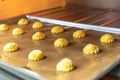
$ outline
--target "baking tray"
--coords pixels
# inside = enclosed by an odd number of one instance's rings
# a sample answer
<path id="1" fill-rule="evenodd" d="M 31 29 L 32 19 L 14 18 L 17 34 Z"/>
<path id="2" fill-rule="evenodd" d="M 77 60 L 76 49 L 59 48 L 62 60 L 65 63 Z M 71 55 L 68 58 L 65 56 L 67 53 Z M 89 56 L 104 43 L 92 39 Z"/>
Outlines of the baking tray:
<path id="1" fill-rule="evenodd" d="M 62 21 L 50 19 L 43 18 L 32 16 L 26 16 L 30 21 L 30 22 L 28 25 L 24 26 L 18 26 L 17 23 L 13 23 L 9 25 L 10 27 L 9 31 L 4 32 L 0 32 L 0 38 L 1 36 L 0 45 L 0 50 L 1 60 L 13 65 L 33 71 L 37 73 L 41 76 L 47 80 L 93 80 L 97 80 L 100 78 L 118 64 L 120 60 L 120 49 L 119 51 L 120 45 L 120 37 L 119 32 L 120 34 L 120 29 L 114 28 L 101 27 L 90 25 L 81 24 L 69 22 Z M 57 72 L 55 68 L 56 64 L 62 59 L 66 57 L 69 58 L 73 61 L 73 63 L 76 67 L 76 69 L 75 70 L 68 73 Z M 96 55 L 87 56 L 83 54 L 82 50 L 85 45 L 89 43 L 92 43 L 100 47 L 100 54 Z M 34 50 L 35 49 L 39 49 L 43 51 L 46 57 L 44 60 L 38 61 L 29 61 L 28 59 L 28 55 L 30 51 Z M 101 44 L 99 41 L 100 36 L 106 33 L 111 33 L 115 38 L 115 43 L 109 44 L 110 45 Z M 14 52 L 10 53 L 6 52 L 3 52 L 3 47 L 6 43 L 10 43 L 8 42 L 13 42 L 17 43 L 20 47 L 19 51 Z M 54 41 L 61 37 L 66 38 L 70 43 L 70 45 L 66 47 L 62 48 L 55 48 L 53 45 Z M 81 39 L 73 39 L 72 37 L 72 33 L 77 30 L 78 30 L 80 29 L 84 30 L 87 34 L 87 36 L 85 38 Z M 47 38 L 46 38 L 43 40 L 38 41 L 34 41 L 31 39 L 32 35 L 37 31 L 40 31 L 46 34 Z M 59 25 L 63 26 L 65 30 L 63 33 L 55 35 L 51 34 L 50 30 L 54 25 Z M 25 30 L 25 34 L 20 36 L 14 36 L 11 34 L 13 29 L 16 27 L 20 27 L 24 29 Z M 41 29 L 32 29 L 32 24 L 36 21 L 38 21 L 39 20 L 43 22 L 45 27 Z"/>
<path id="2" fill-rule="evenodd" d="M 40 77 L 41 76 L 36 73 L 32 71 L 22 68 L 14 66 L 13 66 L 2 61 L 0 61 L 0 79 L 3 80 L 45 80 L 44 78 Z M 6 76 L 7 76 L 7 77 L 6 78 Z"/>

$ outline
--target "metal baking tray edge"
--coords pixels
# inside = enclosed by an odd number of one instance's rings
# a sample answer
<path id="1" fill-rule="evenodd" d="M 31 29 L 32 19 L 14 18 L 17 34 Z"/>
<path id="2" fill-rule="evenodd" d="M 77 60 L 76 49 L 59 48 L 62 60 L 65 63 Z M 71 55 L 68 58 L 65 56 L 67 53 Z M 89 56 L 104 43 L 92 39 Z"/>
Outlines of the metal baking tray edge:
<path id="1" fill-rule="evenodd" d="M 36 19 L 40 21 L 54 24 L 67 26 L 70 27 L 75 27 L 79 28 L 92 30 L 106 32 L 111 33 L 120 34 L 120 28 L 114 28 L 102 26 L 91 25 L 78 23 L 72 22 L 64 21 L 53 19 L 46 18 L 34 16 L 28 15 L 26 15 L 26 18 L 31 19 Z"/>
<path id="2" fill-rule="evenodd" d="M 24 80 L 46 80 L 39 75 L 32 71 L 18 67 L 13 66 L 2 61 L 0 61 L 0 67 L 3 71 L 7 72 L 8 75 L 12 75 L 12 76 L 8 78 L 7 76 L 6 79 L 5 77 L 7 75 L 2 74 L 2 76 L 0 73 L 2 79 L 3 78 L 4 79 L 5 78 L 5 79 L 10 80 L 8 79 L 11 78 L 17 77 L 18 80 L 21 79 Z M 18 79 L 18 78 L 19 78 L 20 79 Z"/>

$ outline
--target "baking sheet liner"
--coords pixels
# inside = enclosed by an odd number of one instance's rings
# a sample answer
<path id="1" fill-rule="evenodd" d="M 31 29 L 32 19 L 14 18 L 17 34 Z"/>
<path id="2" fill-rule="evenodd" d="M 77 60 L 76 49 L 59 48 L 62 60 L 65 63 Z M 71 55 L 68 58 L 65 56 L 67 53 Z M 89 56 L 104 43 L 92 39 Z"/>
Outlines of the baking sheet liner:
<path id="1" fill-rule="evenodd" d="M 102 35 L 106 33 L 92 30 L 81 29 L 84 30 L 85 31 L 87 35 L 85 38 L 81 39 L 73 39 L 72 37 L 72 33 L 75 31 L 80 29 L 80 28 L 71 27 L 63 26 L 65 30 L 63 33 L 57 34 L 55 35 L 50 33 L 51 28 L 56 25 L 54 24 L 44 23 L 44 27 L 40 29 L 32 29 L 32 23 L 38 20 L 30 20 L 30 22 L 28 25 L 22 26 L 18 26 L 17 23 L 13 23 L 9 25 L 10 27 L 10 29 L 9 30 L 4 32 L 0 32 L 0 39 L 1 37 L 0 44 L 0 54 L 1 60 L 13 65 L 28 69 L 36 72 L 44 78 L 48 80 L 90 80 L 94 80 L 98 79 L 119 63 L 120 57 L 120 35 L 118 34 L 112 34 L 114 37 L 115 38 L 115 42 L 111 44 L 101 44 L 99 40 Z M 66 58 L 66 57 L 71 59 L 76 67 L 76 69 L 68 73 L 57 72 L 55 66 L 56 68 L 56 65 L 61 59 Z M 82 50 L 85 45 L 89 43 L 92 43 L 96 45 L 100 48 L 100 54 L 96 55 L 89 55 L 91 56 L 83 55 L 83 54 Z M 29 61 L 28 59 L 28 55 L 30 51 L 34 50 L 35 49 L 41 49 L 46 57 L 45 59 L 38 61 Z M 20 48 L 18 51 L 10 53 L 11 52 L 4 52 L 3 49 L 4 45 L 10 42 L 14 42 L 18 44 Z M 66 39 L 70 42 L 69 46 L 62 48 L 55 48 L 53 45 L 54 41 L 61 37 Z M 32 40 L 32 36 L 36 31 L 40 31 L 46 34 L 47 37 L 43 40 L 38 41 L 34 41 Z M 12 34 L 12 30 L 17 27 L 20 27 L 24 29 L 25 31 L 25 33 L 23 35 L 19 36 L 13 36 Z"/>

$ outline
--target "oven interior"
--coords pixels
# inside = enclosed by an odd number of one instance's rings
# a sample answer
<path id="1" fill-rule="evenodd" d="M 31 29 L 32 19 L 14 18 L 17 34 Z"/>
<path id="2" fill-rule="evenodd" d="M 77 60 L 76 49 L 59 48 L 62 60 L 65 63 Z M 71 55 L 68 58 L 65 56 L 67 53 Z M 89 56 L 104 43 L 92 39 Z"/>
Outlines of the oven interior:
<path id="1" fill-rule="evenodd" d="M 113 27 L 117 27 L 117 29 L 120 25 L 120 4 L 119 6 L 120 1 L 118 0 L 59 0 L 52 0 L 42 1 L 44 0 L 38 1 L 34 1 L 32 0 L 28 2 L 29 1 L 20 0 L 22 1 L 17 1 L 13 0 L 9 1 L 5 0 L 1 0 L 0 6 L 1 5 L 0 9 L 1 11 L 0 16 L 1 14 L 1 18 L 0 20 L 5 21 L 8 19 L 9 20 L 19 16 L 28 14 L 32 15 L 37 16 L 48 18 L 61 20 L 73 22 L 89 24 L 93 25 L 106 26 Z M 16 5 L 11 5 L 14 3 Z"/>
<path id="2" fill-rule="evenodd" d="M 38 16 L 46 18 L 55 19 L 60 20 L 73 22 L 80 23 L 88 24 L 93 25 L 99 25 L 100 27 L 104 26 L 108 27 L 112 27 L 119 28 L 120 26 L 120 0 L 56 0 L 50 0 L 44 1 L 46 0 L 35 1 L 33 0 L 29 1 L 29 2 L 24 0 L 18 1 L 13 0 L 9 1 L 5 0 L 1 0 L 0 3 L 0 12 L 1 10 L 0 17 L 1 17 L 0 20 L 1 20 L 0 23 L 1 23 L 5 22 L 9 24 L 9 21 L 12 20 L 13 22 L 17 21 L 13 19 L 19 19 L 20 17 L 24 17 L 24 15 L 29 14 L 34 16 Z M 12 4 L 14 3 L 15 5 Z"/>

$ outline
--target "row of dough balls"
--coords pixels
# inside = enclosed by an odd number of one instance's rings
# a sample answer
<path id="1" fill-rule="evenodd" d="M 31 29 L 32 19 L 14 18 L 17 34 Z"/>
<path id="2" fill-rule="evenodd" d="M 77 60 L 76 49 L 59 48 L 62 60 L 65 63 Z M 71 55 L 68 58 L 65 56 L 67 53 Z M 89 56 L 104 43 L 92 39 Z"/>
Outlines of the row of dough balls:
<path id="1" fill-rule="evenodd" d="M 18 21 L 18 25 L 22 26 L 23 25 L 27 25 L 29 22 L 27 19 L 23 18 Z M 34 28 L 42 28 L 44 26 L 42 22 L 37 22 L 39 21 L 35 22 L 32 26 Z"/>
<path id="2" fill-rule="evenodd" d="M 103 36 L 102 36 L 100 40 L 101 42 L 106 43 L 110 43 L 114 42 L 114 40 L 112 36 L 113 35 L 107 34 Z M 82 38 L 86 36 L 86 33 L 85 32 L 81 30 L 78 30 L 73 33 L 73 38 Z M 60 26 L 56 26 L 51 29 L 51 33 L 56 34 L 64 32 L 64 29 Z M 23 18 L 18 21 L 18 25 L 27 25 L 29 22 L 27 19 Z M 32 26 L 34 28 L 42 28 L 44 26 L 42 22 L 37 22 L 39 21 L 35 22 L 34 23 Z M 7 30 L 10 28 L 5 24 L 1 24 L 0 26 L 0 30 Z M 23 30 L 21 30 L 22 34 L 23 32 Z M 18 31 L 20 32 L 20 30 Z M 16 32 L 17 32 L 17 31 L 16 30 Z"/>
<path id="3" fill-rule="evenodd" d="M 104 34 L 106 35 L 103 35 L 100 39 L 101 42 L 106 43 L 110 43 L 114 42 L 114 40 L 113 36 L 109 34 Z M 73 33 L 73 38 L 78 38 L 76 39 L 82 38 L 86 36 L 86 33 L 85 32 L 81 30 L 78 30 Z M 42 33 L 42 32 L 38 32 L 34 34 L 32 38 L 33 40 L 37 40 L 44 39 L 46 37 L 45 34 Z M 64 31 L 63 27 L 59 26 L 56 26 L 51 29 L 51 33 L 55 34 L 62 33 Z M 20 28 L 15 28 L 12 32 L 13 35 L 20 35 L 24 33 L 24 30 Z M 28 24 L 28 20 L 23 18 L 24 19 L 20 19 L 18 22 L 19 25 L 23 25 Z M 43 24 L 40 22 L 36 22 L 33 24 L 33 28 L 39 28 L 43 27 Z M 0 30 L 8 30 L 9 29 L 8 25 L 4 24 L 0 24 Z"/>
<path id="4" fill-rule="evenodd" d="M 23 18 L 18 21 L 18 25 L 22 26 L 23 25 L 27 25 L 29 22 L 27 19 Z M 43 27 L 43 23 L 41 22 L 37 22 L 39 21 L 35 22 L 32 26 L 34 28 L 42 28 Z M 0 24 L 0 31 L 7 31 L 9 28 L 10 27 L 6 24 Z"/>
<path id="5" fill-rule="evenodd" d="M 56 69 L 58 71 L 67 72 L 71 71 L 75 68 L 71 60 L 67 58 L 62 59 L 58 64 L 57 62 Z M 42 51 L 40 50 L 33 50 L 29 53 L 28 58 L 29 60 L 34 61 L 38 61 L 44 59 L 45 57 Z M 15 43 L 9 43 L 5 45 L 3 49 L 3 50 L 8 52 L 15 51 L 19 49 L 19 46 Z"/>
<path id="6" fill-rule="evenodd" d="M 99 52 L 99 47 L 93 44 L 88 44 L 83 49 L 84 54 L 97 54 Z M 56 40 L 54 42 L 54 46 L 58 48 L 62 48 L 62 47 L 65 47 L 69 45 L 69 42 L 65 38 L 59 38 Z M 15 51 L 19 49 L 18 45 L 16 43 L 9 43 L 5 45 L 3 49 L 4 51 L 11 52 Z M 114 38 L 110 34 L 106 34 L 104 35 L 100 38 L 100 41 L 105 37 L 105 39 L 103 41 L 107 41 L 108 42 L 109 41 L 109 42 L 113 42 L 114 40 Z M 45 35 L 43 33 L 40 32 L 36 32 L 32 37 L 34 40 L 38 40 L 38 37 L 39 37 L 39 39 L 42 39 L 45 38 Z M 111 36 L 110 38 L 111 40 L 108 40 L 106 39 L 106 35 L 108 37 L 108 35 Z M 36 36 L 36 35 L 40 35 L 40 36 Z M 112 37 L 112 38 L 111 38 Z"/>
<path id="7" fill-rule="evenodd" d="M 65 72 L 69 72 L 73 70 L 74 70 L 75 66 L 73 65 L 72 60 L 69 59 L 69 58 L 65 58 L 63 59 L 59 62 L 56 64 L 56 70 L 58 71 Z M 28 56 L 28 59 L 34 61 L 38 61 L 44 59 L 45 57 L 42 51 L 40 50 L 34 50 L 30 52 Z"/>
<path id="8" fill-rule="evenodd" d="M 97 54 L 99 51 L 99 49 L 96 45 L 92 44 L 88 44 L 83 50 L 84 53 L 87 54 Z M 54 46 L 59 48 L 68 46 L 69 44 L 69 43 L 66 39 L 62 38 L 60 38 L 54 41 Z M 114 42 L 114 40 L 113 36 L 109 34 L 107 34 L 103 35 L 100 39 L 100 42 L 106 43 L 110 43 Z M 33 34 L 32 39 L 35 40 L 40 40 L 45 38 L 46 37 L 44 33 L 40 32 L 35 32 L 37 33 Z M 20 28 L 15 28 L 12 33 L 14 35 L 19 35 L 25 33 L 23 32 L 25 31 Z M 85 32 L 80 30 L 78 30 L 74 32 L 73 35 L 80 37 L 85 37 Z M 5 51 L 10 51 L 8 52 L 13 51 L 15 50 L 11 48 Z M 77 33 L 82 33 L 82 36 L 81 34 L 77 35 L 79 34 Z M 16 48 L 15 49 L 16 51 Z"/>
<path id="9" fill-rule="evenodd" d="M 63 32 L 65 30 L 60 26 L 55 26 L 55 27 L 51 29 L 51 33 L 54 33 L 55 34 Z M 32 26 L 32 28 L 39 29 L 43 27 L 44 26 L 42 22 L 37 22 L 39 21 L 35 22 L 34 22 Z M 20 19 L 18 22 L 18 25 L 27 25 L 29 21 L 27 19 L 23 18 L 24 19 Z"/>
<path id="10" fill-rule="evenodd" d="M 51 32 L 56 34 L 59 33 L 63 32 L 64 30 L 62 27 L 58 26 L 54 27 L 52 30 L 51 28 Z M 39 29 L 43 27 L 44 26 L 42 22 L 37 22 L 39 21 L 35 22 L 34 22 L 32 26 L 32 28 L 36 28 Z M 23 18 L 18 21 L 18 25 L 27 25 L 29 22 L 27 19 Z"/>
<path id="11" fill-rule="evenodd" d="M 20 35 L 24 34 L 24 30 L 20 28 L 15 28 L 14 30 L 13 28 L 12 34 L 15 35 Z M 0 24 L 0 31 L 7 31 L 9 29 L 8 25 L 4 24 Z"/>
<path id="12" fill-rule="evenodd" d="M 106 43 L 110 43 L 114 42 L 114 40 L 113 36 L 109 34 L 107 34 L 103 35 L 100 39 L 100 42 Z M 78 38 L 76 39 L 82 38 L 86 36 L 86 33 L 85 32 L 81 30 L 78 30 L 73 33 L 73 38 Z M 45 38 L 46 37 L 44 33 L 40 32 L 36 32 L 32 37 L 33 40 L 40 40 Z M 55 33 L 60 33 L 64 31 L 64 29 L 60 26 L 56 26 L 52 28 L 51 31 L 51 32 L 57 34 Z M 15 28 L 14 30 L 13 28 L 12 34 L 15 35 L 22 35 L 24 32 L 24 30 L 20 28 Z M 5 24 L 1 24 L 0 26 L 0 30 L 7 30 L 10 28 Z M 61 47 L 61 46 L 60 45 L 60 47 Z"/>
<path id="13" fill-rule="evenodd" d="M 100 39 L 101 42 L 106 43 L 110 43 L 114 42 L 114 40 L 113 36 L 109 34 L 104 34 L 106 35 L 103 35 Z M 78 38 L 76 39 L 82 38 L 86 36 L 86 33 L 85 32 L 81 30 L 78 30 L 73 33 L 73 38 Z M 56 34 L 64 32 L 64 28 L 60 26 L 56 26 L 51 29 L 51 33 Z M 46 37 L 45 34 L 41 33 L 42 32 L 38 32 L 34 34 L 32 38 L 34 40 L 38 40 L 43 39 Z M 24 25 L 28 24 L 28 20 L 24 18 L 22 20 L 21 18 L 18 22 L 18 25 Z M 42 22 L 35 22 L 32 27 L 35 28 L 42 28 L 44 25 L 43 26 Z M 35 38 L 36 39 L 34 39 L 34 38 Z M 66 42 L 66 44 L 67 44 L 67 43 Z M 63 44 L 63 46 L 64 46 L 64 45 Z M 61 46 L 60 45 L 60 47 L 61 47 Z"/>
<path id="14" fill-rule="evenodd" d="M 64 28 L 60 26 L 56 26 L 51 29 L 51 33 L 56 34 L 64 32 Z M 85 33 L 82 31 L 76 31 L 73 35 L 74 38 L 80 38 L 85 37 Z M 43 27 L 44 26 L 42 22 L 37 22 L 39 21 L 33 23 L 32 28 L 36 28 L 39 29 Z M 22 19 L 21 19 L 18 21 L 18 25 L 27 25 L 28 24 L 28 20 L 24 18 Z M 82 35 L 79 35 L 80 34 Z"/>

